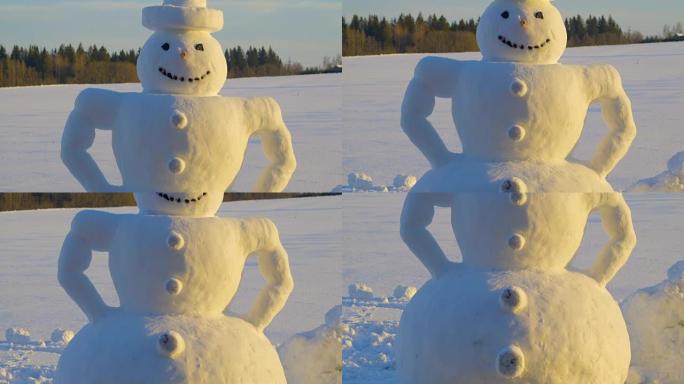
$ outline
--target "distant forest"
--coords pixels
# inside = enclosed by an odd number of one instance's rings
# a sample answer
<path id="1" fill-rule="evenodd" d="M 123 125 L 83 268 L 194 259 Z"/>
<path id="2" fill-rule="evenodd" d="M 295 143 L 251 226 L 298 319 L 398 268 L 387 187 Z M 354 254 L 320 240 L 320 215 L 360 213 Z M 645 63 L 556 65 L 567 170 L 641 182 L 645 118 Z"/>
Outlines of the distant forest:
<path id="1" fill-rule="evenodd" d="M 49 50 L 35 46 L 24 47 L 14 46 L 10 52 L 0 44 L 0 87 L 60 84 L 92 84 L 138 82 L 136 67 L 139 50 L 120 51 L 111 53 L 103 46 L 99 47 L 95 45 L 85 48 L 80 44 L 76 47 L 69 45 L 61 45 L 58 49 Z M 246 50 L 239 46 L 225 51 L 225 55 L 229 68 L 229 78 L 261 76 L 275 76 L 337 72 L 341 71 L 341 56 L 333 58 L 325 57 L 320 67 L 303 67 L 300 63 L 284 62 L 272 48 L 262 48 L 250 47 Z"/>
<path id="2" fill-rule="evenodd" d="M 351 56 L 402 53 L 426 53 L 478 51 L 479 49 L 475 38 L 478 20 L 473 19 L 465 19 L 450 21 L 445 16 L 430 15 L 426 18 L 420 13 L 416 18 L 410 14 L 402 14 L 397 18 L 389 19 L 375 15 L 364 17 L 355 15 L 348 21 L 342 17 L 343 49 L 343 56 Z M 585 19 L 579 15 L 565 19 L 568 36 L 568 46 L 608 45 L 675 40 L 677 27 L 682 33 L 681 23 L 674 27 L 665 26 L 663 36 L 653 36 L 645 38 L 641 33 L 622 29 L 611 16 L 589 17 Z"/>

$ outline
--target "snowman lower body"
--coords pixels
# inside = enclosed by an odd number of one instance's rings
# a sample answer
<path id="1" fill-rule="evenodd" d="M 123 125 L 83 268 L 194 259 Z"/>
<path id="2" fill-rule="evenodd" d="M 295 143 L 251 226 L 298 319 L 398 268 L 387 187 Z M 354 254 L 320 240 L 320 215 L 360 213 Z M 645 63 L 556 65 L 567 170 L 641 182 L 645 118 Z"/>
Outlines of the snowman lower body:
<path id="1" fill-rule="evenodd" d="M 285 376 L 276 350 L 266 337 L 250 324 L 240 319 L 221 315 L 211 318 L 180 315 L 146 317 L 117 313 L 85 326 L 70 343 L 61 357 L 56 375 L 56 384 L 185 384 L 232 384 L 236 383 L 251 384 L 286 384 Z"/>
<path id="2" fill-rule="evenodd" d="M 431 280 L 423 286 L 408 305 L 402 316 L 397 343 L 397 361 L 400 384 L 486 384 L 509 383 L 542 384 L 623 384 L 627 376 L 630 362 L 630 343 L 625 323 L 618 305 L 607 290 L 585 275 L 564 270 L 552 273 L 527 271 L 484 271 L 469 268 L 461 265 L 440 278 Z"/>

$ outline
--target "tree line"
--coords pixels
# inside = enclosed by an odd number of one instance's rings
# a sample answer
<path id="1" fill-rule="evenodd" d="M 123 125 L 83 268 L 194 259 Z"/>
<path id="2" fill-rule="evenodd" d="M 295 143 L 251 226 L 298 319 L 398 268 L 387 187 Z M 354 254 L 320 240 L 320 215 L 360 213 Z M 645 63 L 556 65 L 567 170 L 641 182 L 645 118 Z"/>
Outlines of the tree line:
<path id="1" fill-rule="evenodd" d="M 342 17 L 343 56 L 351 56 L 402 53 L 429 53 L 475 51 L 479 50 L 476 40 L 476 31 L 479 20 L 471 19 L 463 19 L 450 21 L 444 16 L 430 15 L 425 17 L 420 13 L 415 18 L 410 14 L 402 14 L 396 18 L 389 19 L 375 15 L 364 17 L 354 15 L 349 21 Z M 653 36 L 645 38 L 641 33 L 629 30 L 624 31 L 611 16 L 590 16 L 586 18 L 579 15 L 565 19 L 565 24 L 568 34 L 568 46 L 608 45 L 663 41 L 669 40 L 667 36 Z M 669 33 L 672 41 L 676 27 L 666 27 L 665 33 Z"/>
<path id="2" fill-rule="evenodd" d="M 61 84 L 93 84 L 138 82 L 136 64 L 140 50 L 116 51 L 111 53 L 103 46 L 92 45 L 86 48 L 81 44 L 76 47 L 69 44 L 64 44 L 50 51 L 34 45 L 27 47 L 20 47 L 16 45 L 9 51 L 0 44 L 0 87 Z M 332 59 L 325 58 L 322 66 L 305 68 L 300 63 L 284 62 L 272 48 L 260 47 L 250 47 L 246 50 L 239 46 L 225 51 L 225 57 L 229 67 L 229 78 L 257 76 L 273 76 L 336 72 L 341 70 L 341 57 Z"/>

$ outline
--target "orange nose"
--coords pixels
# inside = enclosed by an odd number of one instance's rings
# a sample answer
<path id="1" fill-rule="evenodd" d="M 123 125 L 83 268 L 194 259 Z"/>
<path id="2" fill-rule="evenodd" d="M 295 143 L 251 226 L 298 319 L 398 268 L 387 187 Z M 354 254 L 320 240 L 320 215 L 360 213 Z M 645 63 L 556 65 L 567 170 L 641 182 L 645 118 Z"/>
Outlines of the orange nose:
<path id="1" fill-rule="evenodd" d="M 186 60 L 188 56 L 188 52 L 186 51 L 182 51 L 180 54 L 181 58 L 184 60 Z"/>
<path id="2" fill-rule="evenodd" d="M 526 28 L 528 24 L 528 21 L 526 19 L 522 19 L 520 22 L 520 24 L 522 28 Z"/>

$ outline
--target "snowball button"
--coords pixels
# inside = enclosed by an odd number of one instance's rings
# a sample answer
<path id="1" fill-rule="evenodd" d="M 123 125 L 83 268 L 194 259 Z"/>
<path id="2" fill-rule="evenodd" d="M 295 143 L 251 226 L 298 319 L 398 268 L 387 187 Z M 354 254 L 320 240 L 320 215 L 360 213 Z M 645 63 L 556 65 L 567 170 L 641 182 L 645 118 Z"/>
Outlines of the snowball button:
<path id="1" fill-rule="evenodd" d="M 511 85 L 511 90 L 512 94 L 516 96 L 521 97 L 525 96 L 528 92 L 528 87 L 526 83 L 519 79 L 515 79 Z"/>
<path id="2" fill-rule="evenodd" d="M 166 291 L 171 295 L 179 295 L 183 288 L 183 284 L 182 283 L 179 279 L 175 278 L 172 278 L 166 281 L 165 287 Z"/>
<path id="3" fill-rule="evenodd" d="M 183 172 L 185 168 L 185 161 L 178 157 L 176 157 L 170 160 L 168 165 L 169 169 L 172 173 L 179 174 Z"/>
<path id="4" fill-rule="evenodd" d="M 515 286 L 511 286 L 503 290 L 500 296 L 500 304 L 503 309 L 508 310 L 514 313 L 518 313 L 524 309 L 527 305 L 527 296 L 523 289 Z"/>
<path id="5" fill-rule="evenodd" d="M 514 234 L 509 238 L 508 243 L 509 247 L 514 250 L 517 251 L 521 250 L 524 247 L 525 243 L 525 239 L 522 235 L 518 234 Z"/>
<path id="6" fill-rule="evenodd" d="M 519 378 L 524 373 L 525 365 L 524 356 L 522 350 L 518 347 L 513 345 L 505 348 L 498 354 L 497 359 L 497 364 L 496 364 L 498 373 L 503 376 L 510 379 Z"/>
<path id="7" fill-rule="evenodd" d="M 157 346 L 160 353 L 169 357 L 170 358 L 175 358 L 183 352 L 185 348 L 185 344 L 183 339 L 181 335 L 174 331 L 170 331 L 160 335 Z"/>
<path id="8" fill-rule="evenodd" d="M 167 245 L 171 248 L 175 250 L 180 250 L 184 247 L 185 243 L 184 239 L 181 234 L 180 234 L 176 232 L 172 232 L 169 236 L 167 240 Z"/>
<path id="9" fill-rule="evenodd" d="M 173 115 L 171 117 L 171 122 L 172 126 L 178 129 L 184 129 L 188 126 L 188 121 L 187 117 L 183 112 L 179 111 L 175 111 Z"/>
<path id="10" fill-rule="evenodd" d="M 516 142 L 518 142 L 522 140 L 525 136 L 526 132 L 524 128 L 518 125 L 513 125 L 509 130 L 508 134 L 510 139 Z"/>

